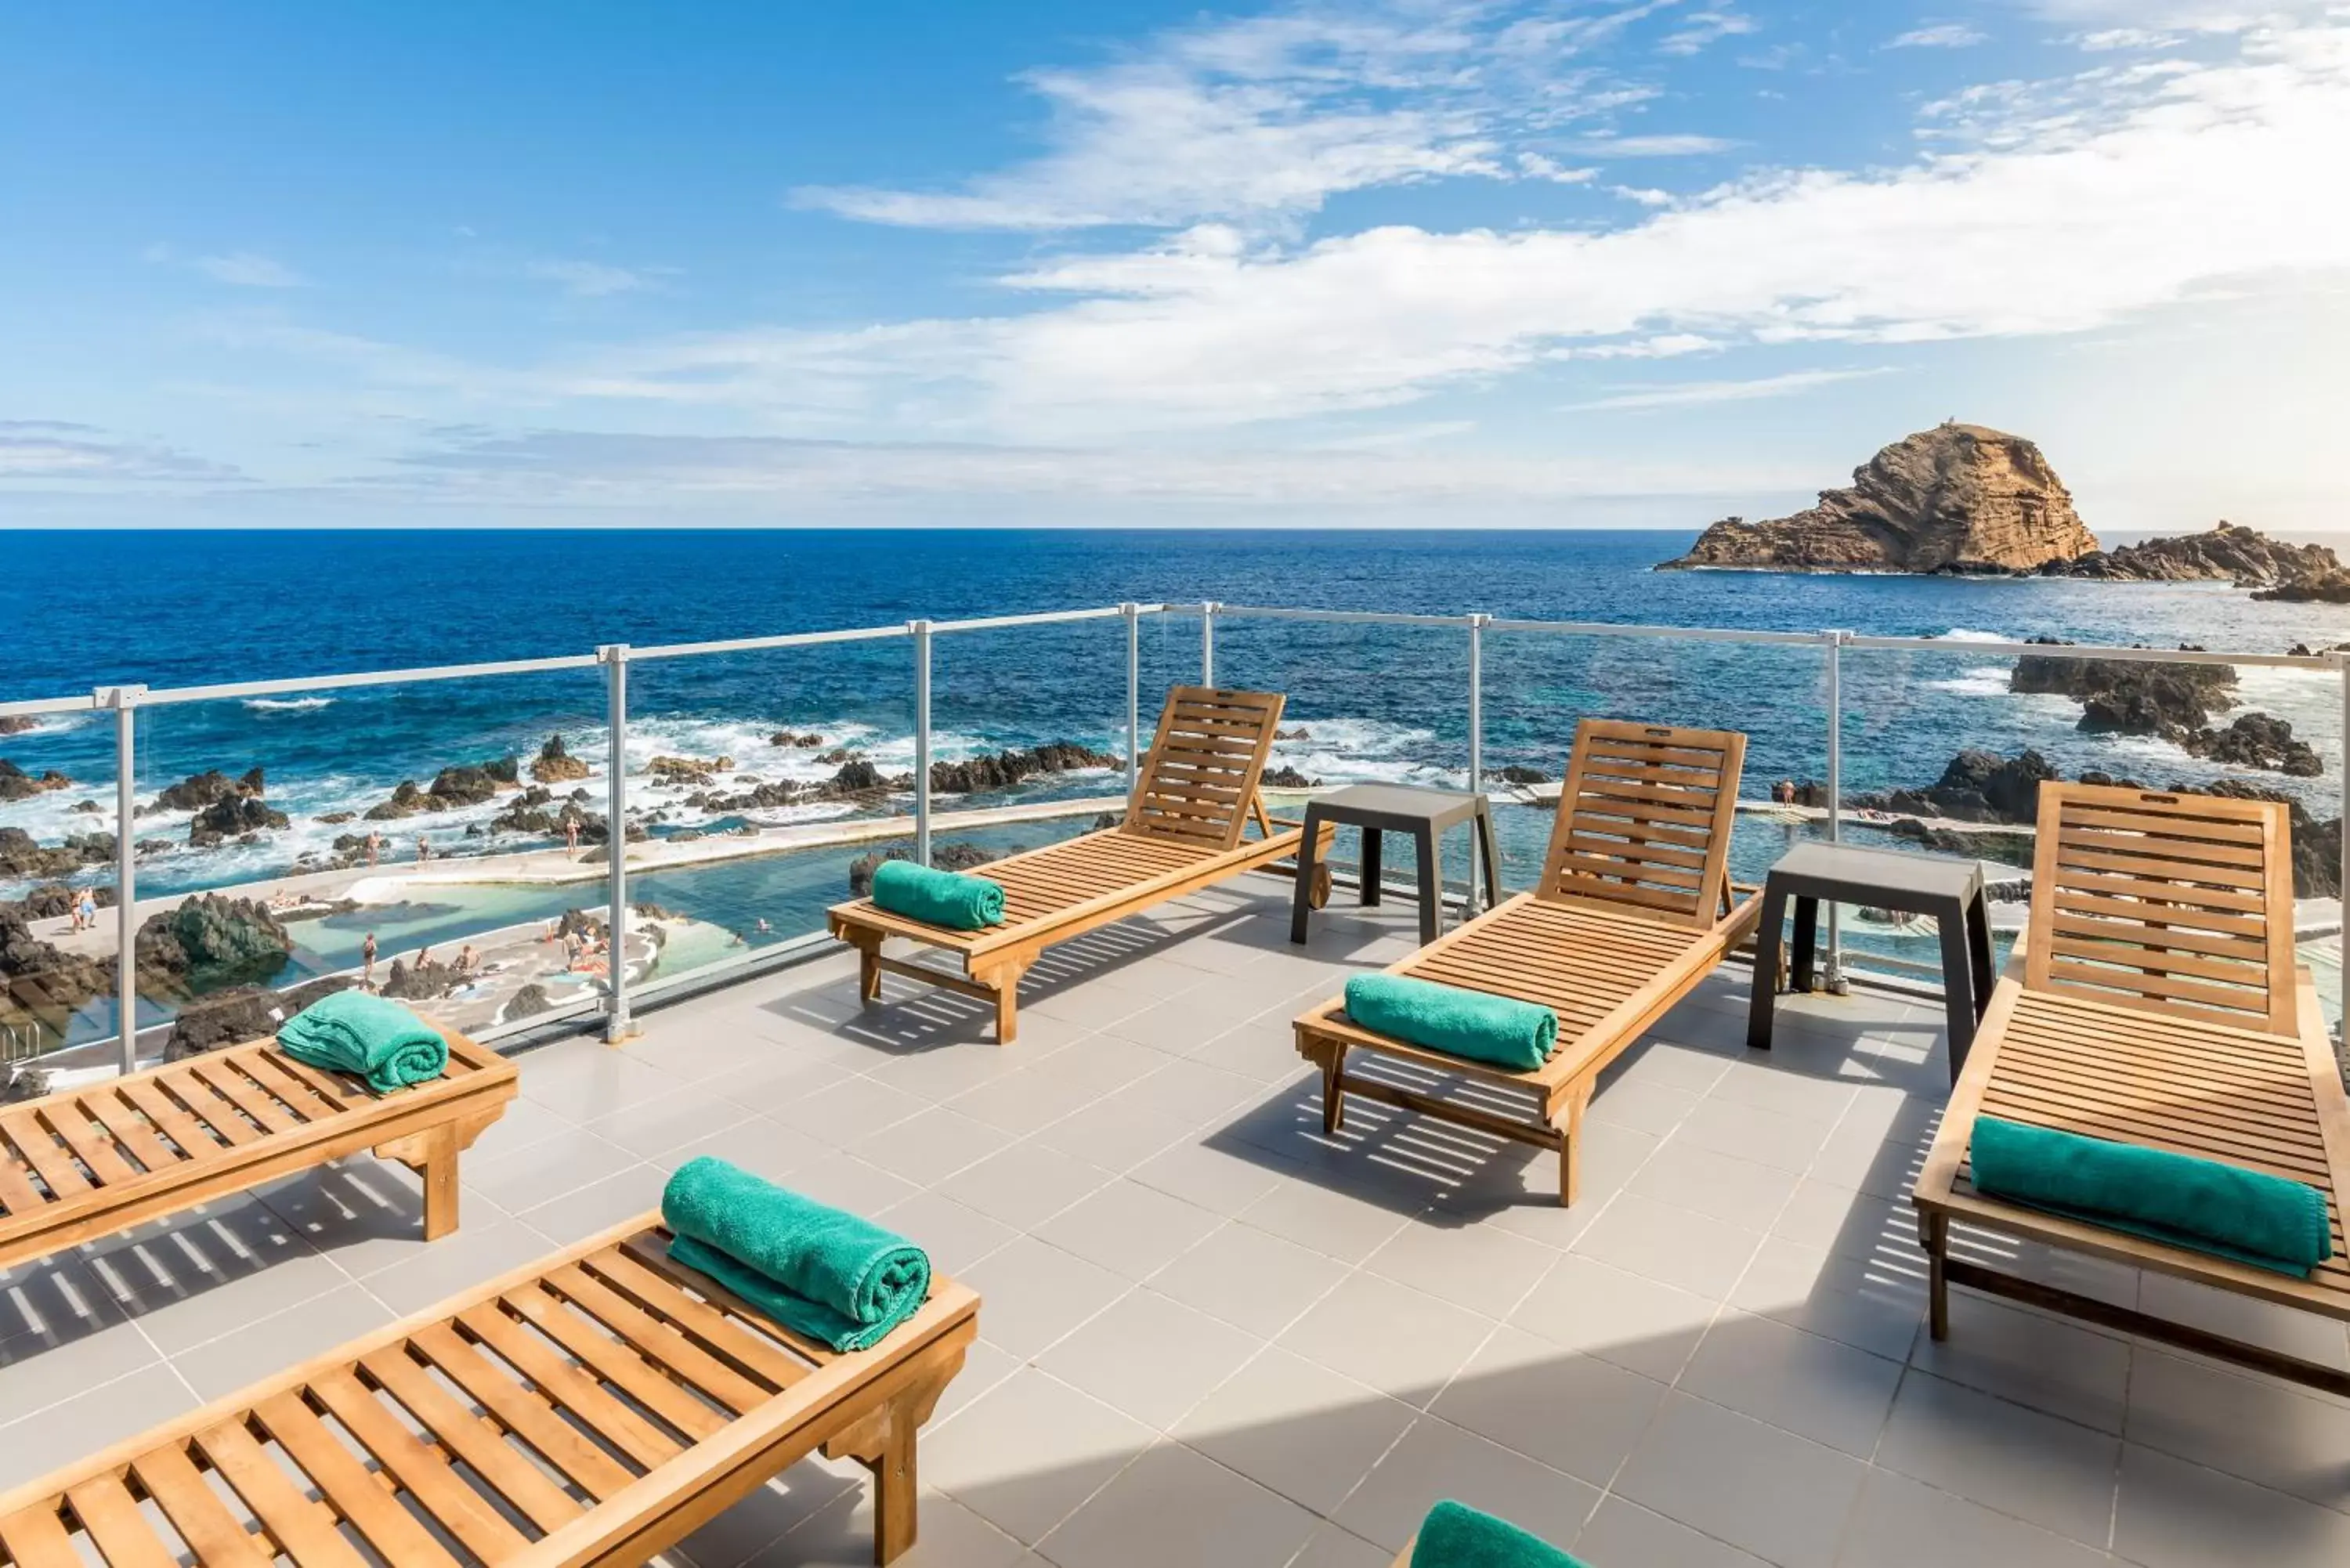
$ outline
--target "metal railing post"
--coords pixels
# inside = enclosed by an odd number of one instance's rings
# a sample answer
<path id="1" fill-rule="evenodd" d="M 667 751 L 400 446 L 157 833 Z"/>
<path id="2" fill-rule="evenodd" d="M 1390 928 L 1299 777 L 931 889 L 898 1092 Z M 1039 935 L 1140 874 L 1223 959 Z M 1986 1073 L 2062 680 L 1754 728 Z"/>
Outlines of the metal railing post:
<path id="1" fill-rule="evenodd" d="M 1483 729 L 1482 710 L 1482 636 L 1491 617 L 1483 612 L 1468 615 L 1468 783 L 1471 793 L 1482 791 Z M 1465 909 L 1472 913 L 1480 908 L 1479 898 L 1481 857 L 1478 845 L 1472 841 L 1468 849 L 1468 902 Z M 1487 888 L 1488 900 L 1498 898 L 1498 889 Z"/>
<path id="2" fill-rule="evenodd" d="M 608 904 L 608 1002 L 605 1036 L 608 1044 L 621 1044 L 631 1032 L 628 1005 L 626 966 L 628 915 L 626 872 L 627 820 L 627 737 L 629 645 L 616 644 L 600 647 L 597 652 L 606 667 L 608 706 L 608 794 L 607 805 Z"/>
<path id="3" fill-rule="evenodd" d="M 1127 694 L 1126 699 L 1127 765 L 1127 789 L 1130 802 L 1139 784 L 1140 747 L 1139 735 L 1139 605 L 1126 601 L 1120 607 L 1126 628 Z"/>
<path id="4" fill-rule="evenodd" d="M 101 689 L 97 695 L 101 705 L 111 707 L 116 714 L 118 934 L 117 991 L 120 1072 L 127 1075 L 136 1071 L 138 1023 L 136 944 L 138 926 L 133 819 L 135 813 L 135 712 L 138 701 L 148 689 L 141 684 Z"/>
<path id="5" fill-rule="evenodd" d="M 1214 619 L 1220 606 L 1217 601 L 1208 600 L 1201 603 L 1201 685 L 1212 688 L 1215 684 L 1214 649 Z"/>
<path id="6" fill-rule="evenodd" d="M 1841 841 L 1841 648 L 1851 633 L 1837 628 L 1822 631 L 1826 658 L 1825 701 L 1827 714 L 1826 788 L 1828 795 L 1827 826 L 1830 843 Z M 1842 961 L 1839 905 L 1830 902 L 1827 910 L 1827 948 L 1823 981 L 1830 992 L 1841 994 L 1846 988 Z"/>
<path id="7" fill-rule="evenodd" d="M 931 644 L 932 622 L 918 618 L 909 623 L 913 640 L 915 691 L 915 773 L 916 863 L 926 867 L 931 862 Z"/>

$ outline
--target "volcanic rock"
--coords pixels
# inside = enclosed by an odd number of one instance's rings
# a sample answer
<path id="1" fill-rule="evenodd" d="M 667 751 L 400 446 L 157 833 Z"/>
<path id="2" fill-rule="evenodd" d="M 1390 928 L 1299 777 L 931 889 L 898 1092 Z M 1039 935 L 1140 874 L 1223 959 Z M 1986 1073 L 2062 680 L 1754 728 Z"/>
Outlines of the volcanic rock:
<path id="1" fill-rule="evenodd" d="M 822 746 L 824 738 L 819 734 L 812 732 L 796 733 L 786 729 L 775 732 L 769 736 L 770 745 L 810 749 Z"/>
<path id="2" fill-rule="evenodd" d="M 2350 604 L 2350 570 L 2338 566 L 2316 571 L 2252 593 L 2252 599 L 2265 601 Z"/>
<path id="3" fill-rule="evenodd" d="M 2291 722 L 2256 711 L 2239 716 L 2226 730 L 2200 728 L 2180 738 L 2180 744 L 2191 754 L 2228 764 L 2274 770 L 2294 776 L 2316 777 L 2324 772 L 2322 760 L 2313 746 L 2294 737 Z"/>
<path id="4" fill-rule="evenodd" d="M 69 914 L 80 893 L 80 888 L 60 882 L 49 882 L 33 888 L 14 906 L 28 919 L 62 918 Z M 92 888 L 95 905 L 101 909 L 114 907 L 115 896 L 112 886 L 100 885 Z"/>
<path id="5" fill-rule="evenodd" d="M 437 961 L 427 958 L 412 963 L 400 959 L 392 961 L 380 992 L 384 996 L 400 1000 L 428 1000 L 445 996 L 471 979 L 452 962 Z"/>
<path id="6" fill-rule="evenodd" d="M 260 797 L 265 792 L 265 773 L 259 766 L 233 780 L 217 768 L 189 776 L 177 784 L 165 787 L 142 811 L 198 811 L 222 800 L 241 796 Z"/>
<path id="7" fill-rule="evenodd" d="M 1789 516 L 1752 524 L 1733 516 L 1708 527 L 1687 555 L 1661 566 L 1794 571 L 1879 571 L 1955 574 L 2027 574 L 2098 549 L 2097 542 L 2074 512 L 2070 495 L 2033 441 L 1987 428 L 1951 421 L 1891 443 L 1855 472 L 1852 487 L 1821 493 L 1818 505 Z"/>
<path id="8" fill-rule="evenodd" d="M 0 736 L 26 732 L 37 727 L 38 720 L 31 715 L 11 714 L 0 716 Z"/>
<path id="9" fill-rule="evenodd" d="M 735 764 L 731 757 L 723 755 L 710 760 L 687 756 L 655 755 L 648 764 L 648 771 L 657 781 L 672 784 L 707 784 L 712 783 L 714 774 L 732 770 Z"/>
<path id="10" fill-rule="evenodd" d="M 116 855 L 115 836 L 102 833 L 68 835 L 60 846 L 40 846 L 25 828 L 0 826 L 0 877 L 52 879 L 67 877 L 85 867 L 110 862 Z"/>
<path id="11" fill-rule="evenodd" d="M 967 794 L 1007 788 L 1032 775 L 1089 768 L 1121 768 L 1123 758 L 1093 751 L 1075 742 L 1063 740 L 1045 743 L 1028 751 L 1008 750 L 999 753 L 979 755 L 956 763 L 932 763 L 930 774 L 932 790 L 939 793 Z"/>
<path id="12" fill-rule="evenodd" d="M 587 763 L 574 757 L 567 752 L 561 735 L 557 733 L 550 736 L 530 765 L 530 776 L 536 782 L 549 784 L 586 778 L 590 771 Z"/>
<path id="13" fill-rule="evenodd" d="M 74 780 L 55 770 L 47 770 L 37 775 L 28 774 L 14 763 L 0 758 L 0 801 L 20 800 L 36 794 L 72 787 Z"/>
<path id="14" fill-rule="evenodd" d="M 2021 693 L 2052 693 L 2070 697 L 2085 704 L 2078 728 L 2085 732 L 2149 734 L 2176 739 L 2184 732 L 2207 726 L 2213 713 L 2232 705 L 2239 677 L 2232 667 L 2029 655 L 2019 658 L 2011 676 L 2011 691 Z"/>
<path id="15" fill-rule="evenodd" d="M 1293 766 L 1285 764 L 1266 767 L 1261 776 L 1261 783 L 1264 787 L 1279 789 L 1305 789 L 1319 786 L 1319 779 L 1311 779 Z"/>
<path id="16" fill-rule="evenodd" d="M 1549 782 L 1549 775 L 1540 768 L 1513 763 L 1504 765 L 1492 775 L 1502 783 L 1521 785 L 1540 784 Z"/>
<path id="17" fill-rule="evenodd" d="M 255 979 L 276 972 L 295 945 L 291 935 L 264 903 L 252 899 L 206 893 L 184 900 L 173 909 L 150 917 L 139 929 L 134 950 L 140 970 L 185 979 L 195 988 L 236 979 Z"/>
<path id="18" fill-rule="evenodd" d="M 113 982 L 111 961 L 66 951 L 32 935 L 25 914 L 16 905 L 0 903 L 0 1018 L 36 1017 L 58 1021 L 90 999 L 109 990 Z"/>
<path id="19" fill-rule="evenodd" d="M 192 820 L 188 842 L 195 847 L 213 847 L 229 838 L 239 838 L 265 830 L 286 828 L 290 824 L 286 814 L 270 807 L 259 797 L 235 794 L 223 797 L 197 813 Z"/>
<path id="20" fill-rule="evenodd" d="M 2252 588 L 2267 587 L 2343 568 L 2334 550 L 2321 545 L 2298 545 L 2272 540 L 2256 530 L 2221 520 L 2210 532 L 2152 539 L 2107 551 L 2095 550 L 2048 570 L 2051 575 L 2116 580 L 2157 581 L 2220 580 Z"/>
<path id="21" fill-rule="evenodd" d="M 547 1011 L 552 1004 L 551 997 L 543 984 L 531 981 L 519 988 L 509 1000 L 503 1012 L 503 1020 L 509 1021 L 535 1015 Z"/>
<path id="22" fill-rule="evenodd" d="M 2028 749 L 2012 759 L 1971 747 L 1957 753 L 1936 784 L 1923 790 L 1898 789 L 1882 794 L 1854 794 L 1846 799 L 1847 807 L 1977 822 L 2029 823 L 2035 820 L 2037 790 L 2040 783 L 2061 776 L 2039 752 Z"/>

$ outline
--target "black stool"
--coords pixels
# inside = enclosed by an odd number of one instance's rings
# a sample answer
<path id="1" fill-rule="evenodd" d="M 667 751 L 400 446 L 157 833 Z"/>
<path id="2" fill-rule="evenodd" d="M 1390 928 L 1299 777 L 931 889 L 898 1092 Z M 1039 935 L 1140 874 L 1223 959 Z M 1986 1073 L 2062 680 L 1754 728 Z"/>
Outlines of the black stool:
<path id="1" fill-rule="evenodd" d="M 1801 844 L 1775 863 L 1767 877 L 1750 1013 L 1748 1047 L 1758 1051 L 1770 1048 L 1783 921 L 1789 898 L 1796 902 L 1790 991 L 1812 991 L 1820 901 L 1860 905 L 1934 917 L 1939 928 L 1951 1077 L 1956 1081 L 1991 989 L 1991 953 L 1984 882 L 1978 861 L 1825 843 Z"/>

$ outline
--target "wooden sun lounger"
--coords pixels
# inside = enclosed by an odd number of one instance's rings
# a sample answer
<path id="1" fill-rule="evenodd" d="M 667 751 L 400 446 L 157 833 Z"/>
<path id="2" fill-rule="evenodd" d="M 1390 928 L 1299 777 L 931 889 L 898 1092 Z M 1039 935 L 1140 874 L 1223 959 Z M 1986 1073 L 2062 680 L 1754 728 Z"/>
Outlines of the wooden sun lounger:
<path id="1" fill-rule="evenodd" d="M 1745 744 L 1743 734 L 1587 719 L 1579 723 L 1541 882 L 1389 967 L 1388 971 L 1534 1002 L 1555 1009 L 1559 1020 L 1558 1047 L 1540 1069 L 1521 1073 L 1406 1044 L 1356 1025 L 1337 995 L 1294 1022 L 1296 1049 L 1322 1070 L 1326 1131 L 1337 1133 L 1349 1093 L 1558 1151 L 1562 1206 L 1577 1197 L 1581 1119 L 1599 1074 L 1757 928 L 1761 900 L 1749 890 L 1734 898 L 1725 866 Z M 1533 1096 L 1536 1116 L 1529 1121 L 1346 1071 L 1350 1051 L 1368 1051 Z"/>
<path id="2" fill-rule="evenodd" d="M 364 1150 L 407 1164 L 424 1178 L 424 1237 L 435 1241 L 458 1224 L 458 1156 L 502 1113 L 518 1088 L 515 1064 L 453 1031 L 442 1030 L 451 1054 L 443 1078 L 380 1098 L 353 1078 L 299 1064 L 266 1038 L 0 1109 L 0 1269 Z"/>
<path id="3" fill-rule="evenodd" d="M 2350 1187 L 2350 1112 L 2309 971 L 2293 964 L 2292 863 L 2286 808 L 2272 803 L 2045 783 L 2041 788 L 2028 936 L 1995 991 L 1912 1197 L 1930 1265 L 1930 1333 L 1947 1335 L 1949 1286 L 1966 1285 L 2350 1396 L 2350 1374 L 2013 1275 L 1951 1252 L 1954 1221 L 2350 1322 L 2350 1256 L 2345 1256 L 2341 1202 Z M 1972 1189 L 1967 1161 L 1973 1126 L 1981 1115 L 2211 1158 L 2306 1182 L 2327 1194 L 2335 1255 L 2304 1281 L 1998 1200 Z"/>
<path id="4" fill-rule="evenodd" d="M 980 872 L 1006 889 L 1006 923 L 977 931 L 952 930 L 891 913 L 863 898 L 832 908 L 828 929 L 860 952 L 860 997 L 868 1004 L 878 1001 L 884 971 L 993 1002 L 999 1044 L 1016 1038 L 1017 985 L 1043 950 L 1168 899 L 1295 855 L 1303 828 L 1273 821 L 1258 788 L 1285 700 L 1278 694 L 1180 686 L 1170 691 L 1122 825 L 985 864 Z M 961 973 L 884 954 L 883 943 L 894 936 L 941 950 L 959 964 Z M 1328 897 L 1326 868 L 1313 889 L 1317 906 Z M 1253 820 L 1259 836 L 1243 837 Z"/>
<path id="5" fill-rule="evenodd" d="M 0 1559 L 15 1568 L 75 1568 L 93 1559 L 115 1568 L 258 1568 L 281 1557 L 296 1565 L 537 1568 L 643 1563 L 812 1451 L 858 1459 L 876 1478 L 876 1562 L 887 1563 L 913 1542 L 916 1526 L 915 1438 L 976 1334 L 977 1296 L 941 1278 L 919 1313 L 870 1350 L 837 1355 L 785 1332 L 704 1277 L 669 1262 L 656 1214 L 629 1222 L 0 1497 Z"/>

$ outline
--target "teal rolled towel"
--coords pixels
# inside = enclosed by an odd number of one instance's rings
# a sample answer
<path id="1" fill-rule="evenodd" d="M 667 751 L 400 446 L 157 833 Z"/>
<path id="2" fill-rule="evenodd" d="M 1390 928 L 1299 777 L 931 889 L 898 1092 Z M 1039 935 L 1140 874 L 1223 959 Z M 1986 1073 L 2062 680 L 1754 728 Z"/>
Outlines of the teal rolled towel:
<path id="1" fill-rule="evenodd" d="M 984 877 L 942 871 L 907 861 L 888 860 L 875 868 L 871 887 L 872 901 L 881 909 L 928 923 L 957 929 L 974 930 L 1003 922 L 1006 894 L 1001 885 Z"/>
<path id="2" fill-rule="evenodd" d="M 1409 1568 L 1585 1568 L 1579 1560 L 1508 1522 L 1448 1499 L 1437 1503 L 1422 1523 L 1414 1545 Z"/>
<path id="3" fill-rule="evenodd" d="M 929 1293 L 931 1269 L 927 1254 L 903 1238 L 852 1215 L 778 1187 L 723 1160 L 705 1156 L 691 1160 L 672 1174 L 663 1191 L 660 1212 L 673 1237 L 670 1257 L 715 1280 L 788 1329 L 842 1351 L 864 1350 L 878 1342 L 920 1308 Z"/>
<path id="4" fill-rule="evenodd" d="M 1545 1063 L 1555 1044 L 1558 1021 L 1551 1009 L 1518 1000 L 1389 973 L 1367 973 L 1350 977 L 1345 988 L 1346 1012 L 1357 1025 L 1404 1043 L 1527 1072 Z"/>
<path id="5" fill-rule="evenodd" d="M 392 1001 L 354 988 L 328 994 L 284 1023 L 276 1033 L 277 1044 L 289 1055 L 309 1065 L 359 1075 L 379 1096 L 440 1077 L 445 1072 L 449 1050 L 442 1035 L 408 1009 Z"/>
<path id="6" fill-rule="evenodd" d="M 2184 1248 L 2301 1278 L 2333 1254 L 2325 1195 L 2310 1185 L 2218 1161 L 1983 1116 L 1973 1125 L 1970 1158 L 1973 1185 L 1983 1193 Z"/>

